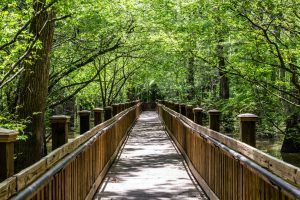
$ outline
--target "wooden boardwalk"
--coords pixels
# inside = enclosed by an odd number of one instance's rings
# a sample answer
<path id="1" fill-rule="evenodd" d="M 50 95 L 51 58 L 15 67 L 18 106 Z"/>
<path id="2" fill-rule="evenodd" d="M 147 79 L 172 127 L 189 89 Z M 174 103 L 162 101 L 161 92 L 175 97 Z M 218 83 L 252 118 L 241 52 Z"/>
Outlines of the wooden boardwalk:
<path id="1" fill-rule="evenodd" d="M 93 199 L 127 199 L 134 200 L 153 199 L 157 200 L 162 199 L 207 199 L 204 193 L 192 176 L 187 167 L 181 155 L 166 133 L 158 117 L 157 113 L 153 112 L 143 112 L 138 119 L 122 149 L 102 184 L 96 193 Z"/>

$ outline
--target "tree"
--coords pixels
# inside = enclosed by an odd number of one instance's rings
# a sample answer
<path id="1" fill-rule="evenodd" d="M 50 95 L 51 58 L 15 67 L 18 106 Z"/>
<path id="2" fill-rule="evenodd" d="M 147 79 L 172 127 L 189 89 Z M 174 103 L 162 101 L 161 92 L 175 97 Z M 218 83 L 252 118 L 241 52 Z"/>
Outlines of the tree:
<path id="1" fill-rule="evenodd" d="M 12 1 L 2 0 L 0 4 L 0 116 L 0 124 L 11 127 L 10 119 L 21 127 L 26 123 L 29 136 L 27 143 L 34 145 L 33 151 L 39 153 L 31 160 L 36 160 L 43 155 L 44 124 L 47 124 L 48 115 L 71 99 L 78 106 L 88 108 L 96 106 L 104 106 L 130 99 L 141 98 L 152 101 L 156 97 L 197 105 L 207 109 L 216 108 L 221 110 L 226 131 L 234 129 L 234 117 L 242 112 L 252 112 L 260 116 L 259 134 L 272 135 L 285 133 L 285 140 L 281 151 L 299 151 L 300 87 L 299 76 L 300 70 L 299 51 L 300 47 L 299 4 L 293 0 L 281 1 L 266 0 L 242 1 L 233 0 L 227 1 L 204 1 L 146 0 L 141 1 L 125 0 L 70 0 L 66 1 L 52 0 L 34 1 L 33 7 L 28 1 Z"/>
<path id="2" fill-rule="evenodd" d="M 45 0 L 43 1 L 33 1 L 33 5 L 34 13 L 38 13 L 37 17 L 32 20 L 30 26 L 30 33 L 36 36 L 40 42 L 40 46 L 34 47 L 28 57 L 28 58 L 24 64 L 24 72 L 21 76 L 18 85 L 18 97 L 17 114 L 20 119 L 28 119 L 29 123 L 27 124 L 26 131 L 28 135 L 28 139 L 19 143 L 16 149 L 20 156 L 18 156 L 18 166 L 22 165 L 22 167 L 31 165 L 45 155 L 44 142 L 44 115 L 46 110 L 46 106 L 48 94 L 48 86 L 50 59 L 49 57 L 51 50 L 53 40 L 54 28 L 55 27 L 54 22 L 55 15 L 53 10 L 45 10 L 46 2 Z"/>
<path id="3" fill-rule="evenodd" d="M 295 39 L 300 37 L 294 33 L 300 28 L 294 25 L 300 20 L 294 10 L 298 5 L 291 1 L 285 2 L 261 1 L 257 1 L 253 4 L 248 2 L 245 3 L 233 1 L 229 8 L 238 14 L 240 20 L 239 25 L 243 26 L 245 30 L 250 30 L 249 34 L 244 38 L 244 41 L 253 41 L 243 46 L 248 46 L 242 57 L 245 61 L 238 60 L 241 64 L 246 62 L 256 65 L 256 69 L 251 67 L 252 72 L 250 76 L 240 72 L 237 73 L 251 81 L 271 95 L 277 96 L 283 105 L 286 118 L 285 139 L 282 148 L 282 152 L 300 152 L 300 143 L 298 139 L 300 135 L 298 120 L 299 120 L 299 99 L 300 95 L 299 78 L 298 74 L 300 69 L 296 58 L 294 54 L 298 45 Z M 253 72 L 258 72 L 259 76 L 253 74 Z"/>

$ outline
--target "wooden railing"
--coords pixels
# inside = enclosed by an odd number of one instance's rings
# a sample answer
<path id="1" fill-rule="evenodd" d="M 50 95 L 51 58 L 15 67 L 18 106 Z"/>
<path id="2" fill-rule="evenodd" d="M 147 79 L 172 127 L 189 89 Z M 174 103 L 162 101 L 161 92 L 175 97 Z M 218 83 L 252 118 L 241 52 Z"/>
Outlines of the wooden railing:
<path id="1" fill-rule="evenodd" d="M 127 133 L 141 112 L 141 104 L 138 103 L 133 106 L 121 112 L 110 119 L 98 125 L 76 138 L 72 141 L 58 148 L 37 163 L 5 180 L 4 182 L 0 183 L 0 199 L 45 199 L 91 199 L 96 191 L 116 156 L 122 144 L 126 137 Z"/>
<path id="2" fill-rule="evenodd" d="M 158 103 L 158 111 L 160 116 L 164 123 L 169 134 L 177 146 L 184 156 L 193 174 L 199 183 L 204 189 L 208 196 L 212 199 L 234 199 L 238 200 L 243 199 L 300 199 L 300 169 L 268 155 L 251 146 L 239 141 L 226 136 L 220 133 L 194 123 L 193 121 L 162 104 Z"/>

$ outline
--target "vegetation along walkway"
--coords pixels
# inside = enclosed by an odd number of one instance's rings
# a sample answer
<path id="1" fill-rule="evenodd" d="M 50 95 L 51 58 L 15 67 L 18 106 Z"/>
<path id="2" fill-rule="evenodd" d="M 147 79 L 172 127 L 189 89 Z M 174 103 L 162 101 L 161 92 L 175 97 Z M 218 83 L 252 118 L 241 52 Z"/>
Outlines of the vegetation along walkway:
<path id="1" fill-rule="evenodd" d="M 192 176 L 187 167 L 181 155 L 169 138 L 160 121 L 156 112 L 143 112 L 140 116 L 132 130 L 121 152 L 94 197 L 94 199 L 167 199 L 207 199 L 204 193 Z"/>

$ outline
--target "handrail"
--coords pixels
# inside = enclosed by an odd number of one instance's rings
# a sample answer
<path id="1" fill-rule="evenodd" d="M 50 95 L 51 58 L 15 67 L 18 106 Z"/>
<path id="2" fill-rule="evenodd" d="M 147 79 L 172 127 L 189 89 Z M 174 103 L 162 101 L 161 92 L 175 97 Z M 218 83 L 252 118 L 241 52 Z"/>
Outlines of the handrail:
<path id="1" fill-rule="evenodd" d="M 211 142 L 217 147 L 225 151 L 235 159 L 241 162 L 262 175 L 267 178 L 269 182 L 280 187 L 281 188 L 285 190 L 294 196 L 300 199 L 300 191 L 299 189 L 280 178 L 269 171 L 265 169 L 251 160 L 245 156 L 237 152 L 216 140 L 200 132 L 193 128 L 191 129 L 200 135 L 207 140 Z"/>
<path id="2" fill-rule="evenodd" d="M 197 170 L 192 170 L 196 177 L 201 176 L 199 182 L 203 183 L 203 179 L 206 185 L 207 193 L 211 193 L 211 197 L 224 199 L 228 198 L 227 194 L 215 190 L 220 190 L 212 180 L 216 181 L 217 177 L 212 178 L 211 172 L 214 176 L 220 172 L 224 174 L 223 170 L 228 171 L 229 174 L 236 176 L 240 178 L 245 175 L 233 174 L 233 170 L 237 170 L 233 166 L 233 164 L 228 165 L 226 164 L 232 162 L 235 164 L 244 169 L 248 179 L 255 179 L 254 185 L 257 181 L 256 175 L 269 186 L 263 186 L 265 189 L 270 190 L 276 188 L 277 195 L 281 195 L 300 199 L 299 181 L 300 180 L 295 180 L 291 181 L 298 187 L 292 185 L 277 175 L 272 173 L 267 169 L 262 166 L 253 159 L 249 158 L 249 154 L 243 155 L 244 150 L 239 152 L 229 146 L 232 144 L 242 143 L 242 146 L 251 149 L 256 149 L 252 147 L 234 139 L 230 138 L 230 143 L 224 145 L 224 137 L 216 136 L 221 134 L 196 124 L 190 120 L 178 113 L 160 104 L 158 106 L 160 115 L 163 120 L 170 135 L 184 155 L 191 167 Z M 199 170 L 200 167 L 197 165 L 200 156 L 204 156 L 212 169 L 205 168 L 204 171 Z M 199 143 L 200 139 L 196 138 L 199 136 L 203 138 L 200 143 L 201 145 L 209 144 L 209 147 L 212 152 L 208 153 L 199 151 L 199 147 L 194 144 Z M 263 193 L 260 189 L 255 186 L 248 185 L 249 188 L 239 188 L 245 190 L 254 191 L 255 189 L 257 193 Z M 221 164 L 224 169 L 220 169 L 214 162 L 218 161 L 220 155 L 224 159 Z M 239 187 L 236 183 L 227 183 L 231 185 L 231 190 L 237 191 Z M 195 152 L 206 155 L 195 156 Z M 296 169 L 295 173 L 297 174 L 298 168 L 292 166 L 292 169 Z M 232 197 L 239 194 L 233 194 L 232 191 L 227 192 L 232 194 Z M 258 150 L 257 149 L 256 154 L 261 153 L 266 155 Z M 276 159 L 271 159 L 271 162 L 276 162 Z M 219 154 L 220 149 L 224 155 Z M 181 132 L 181 128 L 187 129 Z M 217 140 L 222 137 L 221 141 Z M 236 185 L 236 189 L 232 187 Z M 273 158 L 269 156 L 266 158 Z M 291 165 L 285 164 L 289 167 Z M 227 187 L 224 185 L 220 187 Z M 188 143 L 191 147 L 187 146 Z M 208 175 L 204 173 L 210 173 Z M 244 196 L 238 196 L 242 198 Z M 224 160 L 226 161 L 224 165 Z"/>
<path id="3" fill-rule="evenodd" d="M 106 128 L 99 132 L 95 135 L 73 152 L 65 157 L 56 164 L 44 174 L 32 183 L 29 185 L 23 190 L 13 199 L 17 200 L 21 200 L 26 199 L 29 197 L 36 191 L 52 176 L 53 176 L 62 169 L 71 161 L 74 159 L 81 153 L 90 145 L 102 134 L 113 125 L 110 124 L 109 127 Z"/>
<path id="4" fill-rule="evenodd" d="M 235 151 L 240 153 L 250 159 L 255 161 L 262 167 L 267 169 L 276 175 L 286 180 L 293 185 L 300 187 L 300 168 L 297 167 L 269 155 L 254 147 L 228 136 L 212 130 L 206 127 L 197 124 L 192 121 L 186 117 L 174 111 L 169 108 L 165 107 L 171 114 L 177 116 L 181 120 L 191 127 L 196 131 L 200 133 L 204 133 L 204 134 L 229 147 Z"/>
<path id="5" fill-rule="evenodd" d="M 71 192 L 75 190 L 72 188 L 66 188 L 70 186 L 70 178 L 65 174 L 70 173 L 76 173 L 71 176 L 79 183 L 78 179 L 83 176 L 86 176 L 84 181 L 88 181 L 88 186 L 84 186 L 85 191 L 75 185 L 79 191 L 80 195 L 85 198 L 87 196 L 91 197 L 97 186 L 102 180 L 104 176 L 116 155 L 133 123 L 136 119 L 140 112 L 141 106 L 139 102 L 138 104 L 121 112 L 112 118 L 95 127 L 49 154 L 49 155 L 34 165 L 29 167 L 0 184 L 0 198 L 10 198 L 15 195 L 14 199 L 26 199 L 31 198 L 34 194 L 42 198 L 39 199 L 48 199 L 48 196 L 59 195 L 60 199 L 64 199 L 61 190 L 59 194 L 52 194 L 53 188 L 53 181 L 64 182 L 63 190 Z M 86 170 L 81 173 L 77 170 L 81 167 Z M 89 160 L 90 163 L 81 162 L 84 160 Z M 69 197 L 73 194 L 64 194 Z M 93 192 L 88 191 L 92 188 Z M 2 191 L 7 190 L 6 194 Z"/>

